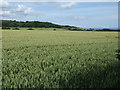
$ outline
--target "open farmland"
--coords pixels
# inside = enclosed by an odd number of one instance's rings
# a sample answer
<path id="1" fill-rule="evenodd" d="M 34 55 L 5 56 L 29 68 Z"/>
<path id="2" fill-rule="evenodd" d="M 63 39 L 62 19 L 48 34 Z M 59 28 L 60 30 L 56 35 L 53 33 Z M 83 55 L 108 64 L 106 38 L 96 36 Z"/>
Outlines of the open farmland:
<path id="1" fill-rule="evenodd" d="M 120 82 L 120 62 L 115 56 L 117 52 L 116 51 L 118 48 L 118 32 L 111 32 L 77 31 L 52 31 L 24 30 L 5 30 L 2 32 L 3 36 L 2 41 L 3 44 L 2 48 L 3 56 L 2 54 L 3 60 L 3 67 L 2 72 L 3 70 L 2 84 L 3 88 L 44 88 L 66 88 L 64 87 L 71 88 L 103 88 L 118 87 L 120 88 L 119 84 Z"/>

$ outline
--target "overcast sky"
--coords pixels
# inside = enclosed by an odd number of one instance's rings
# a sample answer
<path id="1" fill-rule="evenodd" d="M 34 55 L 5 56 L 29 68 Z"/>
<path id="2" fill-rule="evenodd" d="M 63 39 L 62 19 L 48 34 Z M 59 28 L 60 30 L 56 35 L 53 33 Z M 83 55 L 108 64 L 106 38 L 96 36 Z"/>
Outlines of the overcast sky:
<path id="1" fill-rule="evenodd" d="M 4 2 L 0 3 L 0 7 L 2 7 L 2 9 L 0 12 L 0 17 L 2 17 L 2 19 L 13 20 L 28 21 L 35 20 L 39 21 L 52 22 L 58 24 L 71 25 L 86 28 L 117 28 L 118 26 L 118 2 L 12 2 L 2 1 Z"/>

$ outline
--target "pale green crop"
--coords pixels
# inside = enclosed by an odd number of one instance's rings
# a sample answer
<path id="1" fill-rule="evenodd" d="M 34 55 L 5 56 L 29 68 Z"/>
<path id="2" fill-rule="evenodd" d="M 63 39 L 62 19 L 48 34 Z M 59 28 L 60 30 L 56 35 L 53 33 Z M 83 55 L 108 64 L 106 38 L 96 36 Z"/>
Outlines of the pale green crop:
<path id="1" fill-rule="evenodd" d="M 2 46 L 3 52 L 3 67 L 2 72 L 3 70 L 3 75 L 2 84 L 3 88 L 58 88 L 66 88 L 64 87 L 71 88 L 97 88 L 95 87 L 102 88 L 119 87 L 120 89 L 119 81 L 120 83 L 120 70 L 119 65 L 120 67 L 120 63 L 118 60 L 115 56 L 116 52 L 115 52 L 118 48 L 118 38 L 118 33 L 116 32 L 103 32 L 81 31 L 39 31 L 35 30 L 31 31 L 24 30 L 21 30 L 17 31 L 3 31 L 3 48 Z"/>

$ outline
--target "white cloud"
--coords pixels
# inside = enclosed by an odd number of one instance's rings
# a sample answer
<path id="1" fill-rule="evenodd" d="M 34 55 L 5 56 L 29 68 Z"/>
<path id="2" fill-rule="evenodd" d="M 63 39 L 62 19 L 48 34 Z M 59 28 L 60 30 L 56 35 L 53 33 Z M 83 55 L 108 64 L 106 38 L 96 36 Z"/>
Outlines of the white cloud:
<path id="1" fill-rule="evenodd" d="M 22 11 L 27 8 L 23 5 L 18 5 L 16 11 Z"/>
<path id="2" fill-rule="evenodd" d="M 8 7 L 9 5 L 10 4 L 6 1 L 0 1 L 0 7 Z"/>
<path id="3" fill-rule="evenodd" d="M 15 2 L 119 2 L 119 0 L 8 0 L 6 1 Z"/>
<path id="4" fill-rule="evenodd" d="M 22 12 L 26 14 L 29 14 L 33 12 L 32 8 L 27 7 L 23 5 L 19 5 L 18 4 L 17 9 L 14 10 L 17 12 Z"/>
<path id="5" fill-rule="evenodd" d="M 1 10 L 3 11 L 0 11 L 0 15 L 2 15 L 2 17 L 10 18 L 13 17 L 11 18 L 18 17 L 16 18 L 20 17 L 19 18 L 21 17 L 22 19 L 22 16 L 26 16 L 34 13 L 33 9 L 24 5 L 15 5 L 10 3 L 6 1 L 4 1 L 0 3 L 1 7 L 0 8 L 3 8 Z"/>
<path id="6" fill-rule="evenodd" d="M 33 12 L 32 8 L 27 8 L 25 11 L 25 13 L 30 14 L 28 13 L 33 13 Z"/>
<path id="7" fill-rule="evenodd" d="M 61 8 L 69 8 L 76 5 L 76 2 L 71 2 L 67 4 L 60 5 Z"/>
<path id="8" fill-rule="evenodd" d="M 10 11 L 0 11 L 0 15 L 10 15 Z"/>

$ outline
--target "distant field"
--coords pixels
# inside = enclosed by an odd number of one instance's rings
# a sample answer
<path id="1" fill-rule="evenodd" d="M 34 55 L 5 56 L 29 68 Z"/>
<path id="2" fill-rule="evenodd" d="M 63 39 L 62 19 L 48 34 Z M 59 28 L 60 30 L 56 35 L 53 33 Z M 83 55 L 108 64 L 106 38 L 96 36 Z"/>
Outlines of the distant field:
<path id="1" fill-rule="evenodd" d="M 3 53 L 2 58 L 3 56 L 3 88 L 18 88 L 16 87 L 25 88 L 59 88 L 66 88 L 64 87 L 71 88 L 91 88 L 102 87 L 100 88 L 120 87 L 119 82 L 120 84 L 120 60 L 119 62 L 115 55 L 117 54 L 116 50 L 118 49 L 118 33 L 116 32 L 111 32 L 77 31 L 52 31 L 29 30 L 3 30 L 2 35 L 3 33 L 3 39 L 2 37 L 3 43 L 3 48 L 2 46 Z"/>

